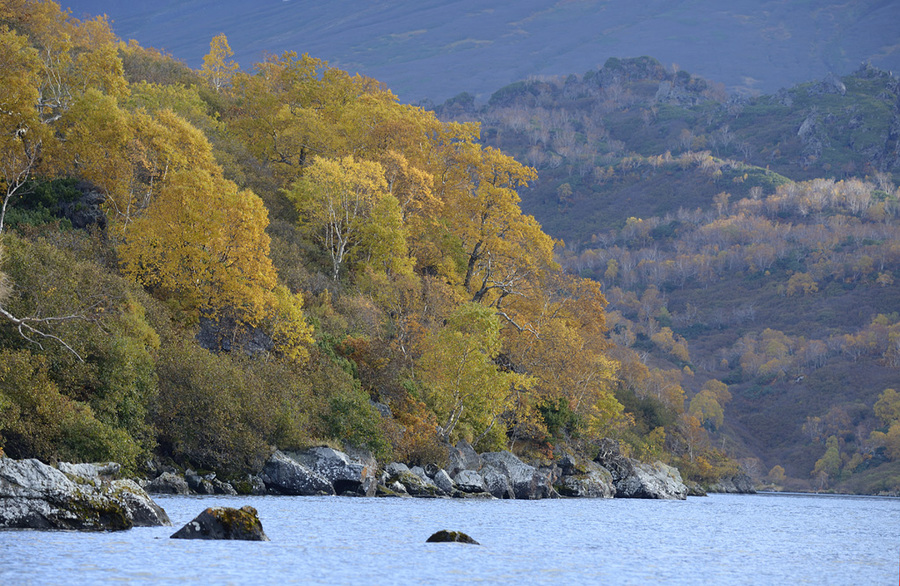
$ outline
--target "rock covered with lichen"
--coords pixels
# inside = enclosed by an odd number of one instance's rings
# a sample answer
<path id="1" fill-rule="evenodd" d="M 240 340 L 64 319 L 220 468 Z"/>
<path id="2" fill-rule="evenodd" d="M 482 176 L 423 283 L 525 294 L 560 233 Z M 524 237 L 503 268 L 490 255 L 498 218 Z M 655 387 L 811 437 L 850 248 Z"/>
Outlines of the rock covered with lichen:
<path id="1" fill-rule="evenodd" d="M 171 536 L 172 539 L 238 540 L 251 541 L 270 541 L 264 532 L 256 509 L 250 506 L 244 506 L 239 509 L 228 507 L 209 507 Z"/>
<path id="2" fill-rule="evenodd" d="M 0 458 L 0 528 L 79 530 L 122 530 L 137 526 L 165 526 L 172 525 L 167 515 L 134 481 L 115 479 L 120 467 L 116 464 L 73 464 L 61 463 L 57 469 L 35 459 L 19 460 Z"/>
<path id="3" fill-rule="evenodd" d="M 431 535 L 426 541 L 426 543 L 459 543 L 477 545 L 481 544 L 468 535 L 462 532 L 455 531 L 441 530 Z"/>

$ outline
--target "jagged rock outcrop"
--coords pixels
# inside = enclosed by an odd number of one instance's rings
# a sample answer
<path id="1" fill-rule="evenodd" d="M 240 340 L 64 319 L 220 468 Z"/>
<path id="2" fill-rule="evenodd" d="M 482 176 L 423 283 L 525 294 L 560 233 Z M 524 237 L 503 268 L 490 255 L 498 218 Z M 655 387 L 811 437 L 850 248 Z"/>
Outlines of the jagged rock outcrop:
<path id="1" fill-rule="evenodd" d="M 557 492 L 565 497 L 600 498 L 614 498 L 616 490 L 611 473 L 605 468 L 594 462 L 575 463 L 571 456 L 567 456 L 560 463 L 560 475 L 554 486 Z"/>
<path id="2" fill-rule="evenodd" d="M 557 496 L 551 485 L 549 474 L 523 462 L 509 451 L 485 453 L 481 455 L 483 463 L 481 471 L 483 476 L 491 470 L 506 477 L 516 499 L 539 499 Z"/>
<path id="3" fill-rule="evenodd" d="M 277 450 L 266 462 L 260 476 L 268 491 L 276 494 L 301 496 L 320 495 L 331 495 L 335 494 L 333 486 L 329 480 L 281 452 Z"/>
<path id="4" fill-rule="evenodd" d="M 376 475 L 377 463 L 371 455 L 360 455 L 355 459 L 343 452 L 327 447 L 315 447 L 301 452 L 290 452 L 285 455 L 293 459 L 330 483 L 334 494 L 342 495 L 351 494 L 362 496 L 370 496 L 374 495 L 377 479 Z"/>
<path id="5" fill-rule="evenodd" d="M 137 526 L 157 526 L 172 525 L 167 515 L 134 481 L 113 479 L 110 475 L 118 472 L 118 464 L 61 464 L 62 470 L 52 467 L 37 460 L 16 460 L 0 457 L 0 528 L 56 529 L 79 530 L 122 530 Z"/>
<path id="6" fill-rule="evenodd" d="M 645 463 L 635 462 L 632 475 L 616 483 L 616 498 L 668 499 L 683 500 L 687 497 L 688 490 L 684 483 L 678 470 L 661 462 Z"/>
<path id="7" fill-rule="evenodd" d="M 256 509 L 250 506 L 245 506 L 238 509 L 227 507 L 211 507 L 207 509 L 170 537 L 173 539 L 239 540 L 256 541 L 270 541 L 264 532 Z"/>
<path id="8" fill-rule="evenodd" d="M 706 488 L 708 492 L 718 493 L 741 494 L 753 494 L 756 492 L 752 481 L 746 474 L 735 474 L 734 476 L 719 479 L 717 482 Z"/>
<path id="9" fill-rule="evenodd" d="M 684 500 L 687 496 L 688 490 L 684 483 L 678 470 L 661 462 L 643 463 L 628 458 L 621 454 L 617 441 L 607 438 L 601 442 L 600 449 L 595 461 L 610 472 L 616 491 L 615 497 L 620 498 L 672 499 Z"/>
<path id="10" fill-rule="evenodd" d="M 447 472 L 452 477 L 462 470 L 473 470 L 477 472 L 481 469 L 483 463 L 482 459 L 470 444 L 464 440 L 460 440 L 456 445 L 448 448 L 448 461 Z"/>
<path id="11" fill-rule="evenodd" d="M 810 90 L 811 95 L 835 94 L 843 96 L 846 95 L 847 90 L 845 84 L 836 76 L 830 72 L 822 80 L 813 86 Z"/>

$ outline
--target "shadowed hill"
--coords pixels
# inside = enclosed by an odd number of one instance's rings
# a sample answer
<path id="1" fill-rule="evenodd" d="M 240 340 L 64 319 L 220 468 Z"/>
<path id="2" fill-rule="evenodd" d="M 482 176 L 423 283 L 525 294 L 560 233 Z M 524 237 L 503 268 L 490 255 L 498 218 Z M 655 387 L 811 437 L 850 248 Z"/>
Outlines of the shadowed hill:
<path id="1" fill-rule="evenodd" d="M 832 1 L 806 3 L 744 0 L 725 2 L 683 0 L 645 3 L 590 0 L 571 2 L 521 0 L 516 2 L 474 1 L 363 2 L 348 0 L 318 3 L 272 0 L 261 2 L 191 0 L 147 3 L 110 0 L 66 0 L 76 18 L 84 14 L 108 14 L 119 37 L 136 39 L 143 45 L 167 50 L 197 68 L 214 34 L 226 33 L 240 63 L 247 68 L 265 54 L 293 50 L 329 61 L 332 65 L 384 81 L 405 103 L 427 98 L 438 102 L 465 90 L 483 99 L 501 86 L 530 76 L 587 70 L 613 56 L 654 55 L 724 84 L 731 90 L 743 93 L 766 92 L 824 76 L 828 72 L 845 75 L 865 60 L 882 69 L 900 69 L 896 23 L 900 21 L 900 4 L 887 0 L 870 0 L 848 3 Z"/>

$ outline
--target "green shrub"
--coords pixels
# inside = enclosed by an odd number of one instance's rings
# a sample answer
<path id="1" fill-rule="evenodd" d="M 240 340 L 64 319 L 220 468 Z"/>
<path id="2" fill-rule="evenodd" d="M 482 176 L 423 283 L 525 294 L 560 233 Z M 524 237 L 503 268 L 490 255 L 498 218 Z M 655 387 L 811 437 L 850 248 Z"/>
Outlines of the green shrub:
<path id="1" fill-rule="evenodd" d="M 95 461 L 117 461 L 128 471 L 133 470 L 143 450 L 124 430 L 115 428 L 97 419 L 90 406 L 64 396 L 49 375 L 46 360 L 27 351 L 0 350 L 0 445 L 8 456 L 15 458 L 37 458 L 46 462 L 57 460 L 78 462 Z"/>
<path id="2" fill-rule="evenodd" d="M 385 435 L 380 414 L 371 403 L 367 394 L 360 390 L 345 390 L 331 396 L 328 402 L 328 409 L 323 418 L 325 429 L 329 437 L 342 440 L 352 446 L 369 449 L 378 460 L 388 460 L 391 455 L 391 447 Z"/>

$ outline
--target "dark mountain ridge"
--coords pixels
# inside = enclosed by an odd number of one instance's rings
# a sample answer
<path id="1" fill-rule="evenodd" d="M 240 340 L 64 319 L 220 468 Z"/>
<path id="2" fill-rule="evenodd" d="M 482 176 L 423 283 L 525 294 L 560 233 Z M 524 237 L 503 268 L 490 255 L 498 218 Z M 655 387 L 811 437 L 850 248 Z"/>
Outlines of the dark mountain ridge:
<path id="1" fill-rule="evenodd" d="M 804 3 L 767 0 L 631 2 L 591 0 L 569 1 L 525 0 L 513 2 L 461 0 L 449 1 L 364 2 L 344 0 L 322 3 L 270 0 L 260 3 L 200 0 L 145 3 L 116 0 L 68 0 L 62 4 L 71 9 L 74 16 L 108 14 L 119 36 L 170 52 L 194 67 L 199 67 L 211 37 L 224 32 L 244 68 L 261 59 L 264 54 L 294 49 L 329 61 L 332 65 L 384 81 L 405 103 L 427 99 L 439 102 L 464 90 L 483 100 L 503 85 L 525 78 L 587 70 L 613 57 L 644 55 L 664 56 L 667 68 L 674 62 L 698 74 L 725 84 L 729 91 L 745 94 L 768 93 L 832 73 L 844 76 L 864 61 L 883 69 L 900 69 L 900 43 L 895 26 L 900 20 L 900 4 L 889 0 L 833 1 Z"/>

